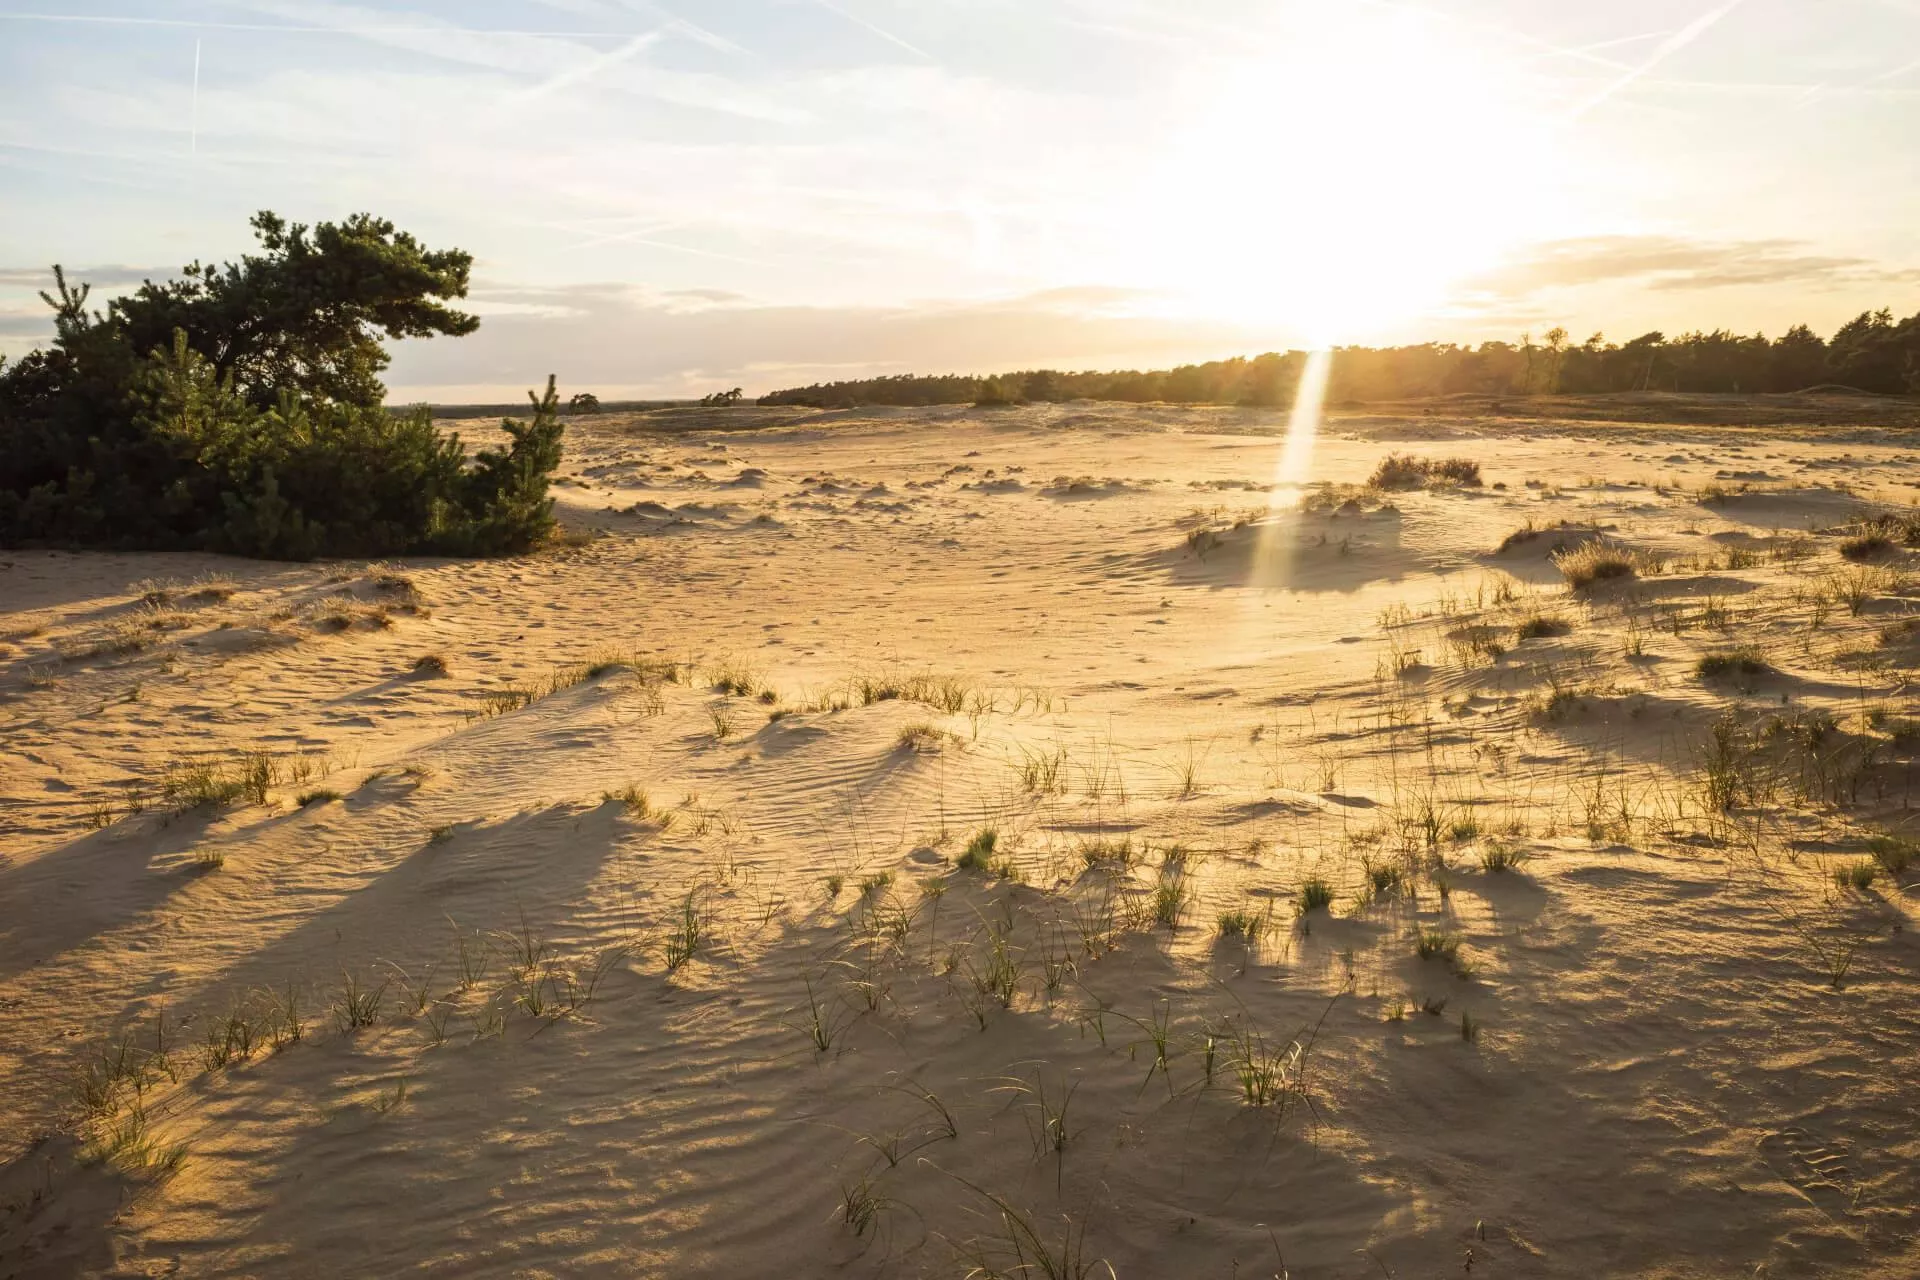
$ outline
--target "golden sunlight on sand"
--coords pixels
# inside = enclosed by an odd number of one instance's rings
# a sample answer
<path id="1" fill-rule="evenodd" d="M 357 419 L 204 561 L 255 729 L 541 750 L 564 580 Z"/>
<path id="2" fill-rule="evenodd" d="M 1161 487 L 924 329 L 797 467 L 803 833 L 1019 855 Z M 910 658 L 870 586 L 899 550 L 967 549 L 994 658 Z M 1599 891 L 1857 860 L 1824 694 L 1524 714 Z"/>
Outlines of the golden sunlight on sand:
<path id="1" fill-rule="evenodd" d="M 0 1276 L 385 1276 L 1909 1276 L 1920 1272 L 1913 846 L 1897 836 L 1913 796 L 1920 641 L 1907 503 L 1920 457 L 1815 397 L 1719 401 L 1580 402 L 1522 419 L 1486 402 L 1321 411 L 1316 378 L 1294 412 L 1075 404 L 992 410 L 687 409 L 572 419 L 560 490 L 567 545 L 517 558 L 291 565 L 191 554 L 0 554 L 0 703 L 7 762 L 0 822 Z"/>

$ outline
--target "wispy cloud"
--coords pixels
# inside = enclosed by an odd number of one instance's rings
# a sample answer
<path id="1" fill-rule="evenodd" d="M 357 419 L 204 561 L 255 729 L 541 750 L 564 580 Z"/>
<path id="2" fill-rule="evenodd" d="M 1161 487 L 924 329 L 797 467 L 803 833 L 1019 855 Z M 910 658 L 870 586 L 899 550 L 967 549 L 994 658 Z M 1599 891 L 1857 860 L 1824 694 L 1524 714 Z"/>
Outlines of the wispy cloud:
<path id="1" fill-rule="evenodd" d="M 1819 253 L 1808 242 L 1791 240 L 1716 241 L 1657 235 L 1622 235 L 1581 238 L 1544 244 L 1502 268 L 1468 283 L 1465 292 L 1476 297 L 1508 300 L 1548 290 L 1627 281 L 1639 282 L 1656 291 L 1702 290 L 1751 285 L 1793 285 L 1803 289 L 1824 289 L 1871 282 L 1895 283 L 1913 274 L 1866 258 Z"/>
<path id="2" fill-rule="evenodd" d="M 64 268 L 70 281 L 87 283 L 102 289 L 130 286 L 151 278 L 165 278 L 177 270 L 177 266 L 155 267 L 138 267 L 110 264 Z M 0 287 L 31 290 L 51 289 L 55 281 L 50 266 L 0 267 Z"/>

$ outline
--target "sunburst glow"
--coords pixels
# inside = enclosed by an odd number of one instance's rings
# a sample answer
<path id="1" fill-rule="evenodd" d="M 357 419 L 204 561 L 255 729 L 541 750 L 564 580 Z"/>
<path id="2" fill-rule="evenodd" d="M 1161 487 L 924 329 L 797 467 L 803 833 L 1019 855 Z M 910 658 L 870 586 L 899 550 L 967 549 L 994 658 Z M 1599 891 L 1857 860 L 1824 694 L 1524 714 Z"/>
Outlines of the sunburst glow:
<path id="1" fill-rule="evenodd" d="M 1187 312 L 1286 327 L 1314 346 L 1372 337 L 1434 305 L 1462 277 L 1489 265 L 1525 234 L 1537 211 L 1540 169 L 1551 159 L 1517 77 L 1443 23 L 1416 15 L 1321 12 L 1296 16 L 1266 38 L 1271 51 L 1193 87 L 1194 110 L 1169 153 L 1174 158 L 1140 205 L 1136 241 L 1149 246 L 1154 282 Z"/>

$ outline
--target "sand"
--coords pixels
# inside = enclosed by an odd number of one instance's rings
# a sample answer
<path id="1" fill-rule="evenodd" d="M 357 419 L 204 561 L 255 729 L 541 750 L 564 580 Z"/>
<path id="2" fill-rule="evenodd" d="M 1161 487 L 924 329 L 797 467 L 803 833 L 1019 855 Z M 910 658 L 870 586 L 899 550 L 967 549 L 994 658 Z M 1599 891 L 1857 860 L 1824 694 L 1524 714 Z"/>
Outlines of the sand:
<path id="1" fill-rule="evenodd" d="M 671 413 L 574 419 L 559 500 L 570 543 L 524 560 L 281 565 L 190 555 L 0 552 L 0 1276 L 1909 1276 L 1920 1272 L 1916 871 L 1875 834 L 1911 832 L 1920 577 L 1902 544 L 1841 556 L 1849 524 L 1911 501 L 1920 463 L 1912 433 L 1821 422 L 1639 424 L 1494 416 L 1453 407 L 1334 414 L 1305 488 L 1273 485 L 1284 414 L 1075 404 L 1011 410 Z M 1382 494 L 1357 487 L 1387 451 L 1477 459 L 1485 484 Z M 1639 574 L 1571 590 L 1553 556 L 1595 539 L 1638 557 Z"/>

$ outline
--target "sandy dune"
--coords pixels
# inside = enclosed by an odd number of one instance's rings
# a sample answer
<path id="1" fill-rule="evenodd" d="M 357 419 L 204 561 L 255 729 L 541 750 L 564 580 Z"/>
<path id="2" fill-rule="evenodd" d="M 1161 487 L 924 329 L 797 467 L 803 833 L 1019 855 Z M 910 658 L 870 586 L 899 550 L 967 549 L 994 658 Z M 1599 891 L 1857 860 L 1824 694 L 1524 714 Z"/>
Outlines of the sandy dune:
<path id="1" fill-rule="evenodd" d="M 284 565 L 191 556 L 0 552 L 0 1276 L 496 1276 L 1909 1276 L 1920 1273 L 1915 894 L 1905 835 L 1920 737 L 1908 675 L 1920 662 L 1920 576 L 1903 541 L 1843 547 L 1865 517 L 1912 502 L 1920 461 L 1911 433 L 1774 417 L 1769 425 L 1644 425 L 1417 411 L 1335 415 L 1306 489 L 1272 485 L 1284 414 L 1070 404 L 1010 411 L 672 413 L 575 421 L 559 501 L 575 544 L 523 561 Z M 1358 487 L 1387 451 L 1477 459 L 1486 485 L 1380 493 Z M 1634 570 L 1572 591 L 1555 556 L 1596 540 Z"/>

